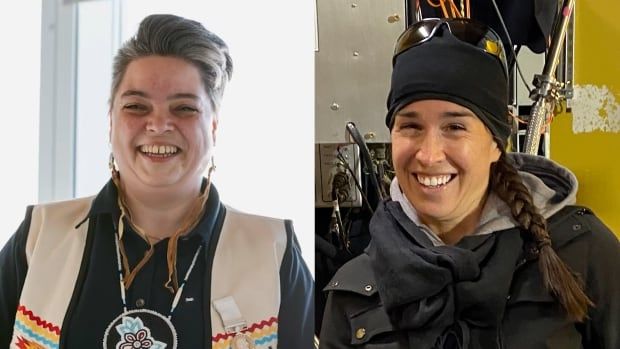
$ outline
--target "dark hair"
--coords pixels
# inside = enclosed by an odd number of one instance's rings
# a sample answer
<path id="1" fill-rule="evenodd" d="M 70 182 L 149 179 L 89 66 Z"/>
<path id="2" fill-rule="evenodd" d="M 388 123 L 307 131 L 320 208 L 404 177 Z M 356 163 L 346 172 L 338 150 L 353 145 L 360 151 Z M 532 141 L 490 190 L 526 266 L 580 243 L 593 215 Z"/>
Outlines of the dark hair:
<path id="1" fill-rule="evenodd" d="M 155 55 L 177 57 L 185 60 L 197 67 L 214 111 L 218 111 L 225 87 L 232 74 L 232 61 L 225 42 L 198 22 L 174 15 L 163 14 L 149 16 L 142 20 L 136 35 L 123 44 L 114 59 L 111 92 L 109 101 L 110 109 L 114 101 L 114 96 L 125 73 L 128 65 L 135 59 Z"/>
<path id="2" fill-rule="evenodd" d="M 587 316 L 588 306 L 594 305 L 583 290 L 583 284 L 579 276 L 572 272 L 568 266 L 563 262 L 552 248 L 546 220 L 538 211 L 528 189 L 523 183 L 521 178 L 516 169 L 509 161 L 503 149 L 499 160 L 491 166 L 490 188 L 510 207 L 512 215 L 523 229 L 522 235 L 525 252 L 538 254 L 539 269 L 541 273 L 545 287 L 556 297 L 571 319 L 580 322 L 584 321 Z"/>

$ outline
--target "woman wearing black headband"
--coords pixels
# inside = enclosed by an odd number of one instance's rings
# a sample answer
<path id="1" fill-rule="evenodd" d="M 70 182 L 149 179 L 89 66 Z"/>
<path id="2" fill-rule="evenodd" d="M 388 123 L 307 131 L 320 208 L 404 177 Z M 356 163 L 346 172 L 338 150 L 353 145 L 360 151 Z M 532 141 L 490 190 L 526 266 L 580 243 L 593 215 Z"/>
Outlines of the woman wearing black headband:
<path id="1" fill-rule="evenodd" d="M 391 199 L 380 204 L 370 223 L 372 241 L 364 253 L 340 269 L 326 289 L 330 291 L 321 333 L 321 348 L 620 348 L 620 272 L 618 240 L 589 209 L 575 206 L 577 179 L 570 171 L 545 158 L 504 152 L 510 132 L 507 104 L 507 76 L 502 49 L 496 35 L 481 24 L 462 20 L 429 20 L 416 24 L 400 37 L 394 59 L 386 125 L 391 129 L 392 157 L 396 177 L 390 188 Z"/>

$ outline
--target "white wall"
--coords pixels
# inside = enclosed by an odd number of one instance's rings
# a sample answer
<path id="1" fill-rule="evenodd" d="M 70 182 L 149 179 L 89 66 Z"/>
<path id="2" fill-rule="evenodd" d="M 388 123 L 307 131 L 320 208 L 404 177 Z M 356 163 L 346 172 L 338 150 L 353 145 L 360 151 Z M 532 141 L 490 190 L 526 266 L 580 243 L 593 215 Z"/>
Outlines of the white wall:
<path id="1" fill-rule="evenodd" d="M 0 1 L 0 41 L 2 45 L 0 57 L 0 101 L 2 122 L 1 123 L 0 149 L 2 149 L 2 158 L 0 168 L 0 248 L 15 231 L 24 217 L 26 205 L 36 203 L 38 196 L 38 167 L 39 89 L 41 18 L 41 1 Z"/>

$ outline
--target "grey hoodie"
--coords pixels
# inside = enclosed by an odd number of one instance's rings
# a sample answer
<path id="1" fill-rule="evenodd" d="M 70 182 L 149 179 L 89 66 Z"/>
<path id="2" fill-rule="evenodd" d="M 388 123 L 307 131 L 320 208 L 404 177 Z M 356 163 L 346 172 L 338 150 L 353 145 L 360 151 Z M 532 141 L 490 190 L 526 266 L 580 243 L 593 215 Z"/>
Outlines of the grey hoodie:
<path id="1" fill-rule="evenodd" d="M 548 218 L 564 207 L 575 203 L 578 186 L 577 178 L 570 170 L 553 161 L 543 157 L 520 153 L 509 153 L 508 157 L 512 160 L 522 178 L 524 184 L 529 190 L 533 198 L 534 203 L 544 217 Z M 474 235 L 482 235 L 514 227 L 518 225 L 512 216 L 510 209 L 496 194 L 492 193 L 488 197 L 482 212 L 480 221 Z M 443 241 L 427 226 L 420 222 L 415 209 L 400 189 L 396 176 L 390 186 L 390 193 L 392 200 L 399 202 L 404 212 L 429 238 L 435 246 L 445 245 Z"/>

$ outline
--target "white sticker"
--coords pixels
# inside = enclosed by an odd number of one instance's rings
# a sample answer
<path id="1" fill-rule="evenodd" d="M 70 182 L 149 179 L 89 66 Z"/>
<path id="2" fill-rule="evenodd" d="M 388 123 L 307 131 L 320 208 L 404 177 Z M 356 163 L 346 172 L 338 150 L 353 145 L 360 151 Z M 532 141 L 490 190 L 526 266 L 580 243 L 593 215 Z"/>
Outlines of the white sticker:
<path id="1" fill-rule="evenodd" d="M 599 130 L 605 132 L 620 132 L 620 106 L 613 92 L 605 86 L 587 85 L 574 85 L 574 97 L 572 102 L 573 128 L 573 133 L 584 133 Z"/>

